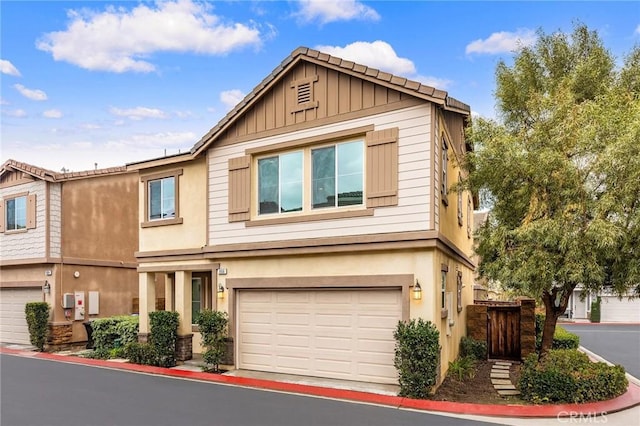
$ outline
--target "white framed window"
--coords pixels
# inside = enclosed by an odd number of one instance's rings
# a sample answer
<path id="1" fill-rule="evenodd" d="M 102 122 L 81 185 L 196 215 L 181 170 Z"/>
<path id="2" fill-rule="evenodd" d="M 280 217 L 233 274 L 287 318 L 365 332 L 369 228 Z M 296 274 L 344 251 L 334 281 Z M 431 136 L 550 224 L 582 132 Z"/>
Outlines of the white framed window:
<path id="1" fill-rule="evenodd" d="M 277 213 L 286 213 L 290 212 L 301 211 L 303 207 L 303 151 L 296 151 L 290 153 L 264 158 L 258 160 L 258 195 L 259 199 L 258 212 L 260 215 Z"/>
<path id="2" fill-rule="evenodd" d="M 364 154 L 362 141 L 353 141 L 311 150 L 312 164 L 312 209 L 332 207 L 338 207 L 363 204 L 363 180 Z"/>
<path id="3" fill-rule="evenodd" d="M 144 220 L 141 225 L 143 228 L 167 225 L 179 224 L 183 223 L 179 210 L 179 178 L 183 173 L 182 169 L 179 169 L 143 176 L 141 178 L 144 190 Z"/>
<path id="4" fill-rule="evenodd" d="M 442 138 L 441 157 L 441 192 L 443 201 L 447 204 L 448 180 L 448 171 L 447 173 L 448 165 L 448 146 L 446 141 L 444 137 Z"/>
<path id="5" fill-rule="evenodd" d="M 203 283 L 203 279 L 200 277 L 192 277 L 192 319 L 191 323 L 195 324 L 199 314 L 203 307 L 203 292 L 204 288 Z"/>
<path id="6" fill-rule="evenodd" d="M 161 179 L 148 181 L 149 189 L 149 220 L 171 219 L 176 217 L 175 206 L 175 178 L 174 176 Z"/>
<path id="7" fill-rule="evenodd" d="M 7 199 L 5 201 L 5 210 L 6 214 L 5 231 L 12 231 L 27 229 L 27 196 L 25 195 Z"/>
<path id="8" fill-rule="evenodd" d="M 353 140 L 314 147 L 310 147 L 290 152 L 257 158 L 257 204 L 258 216 L 316 211 L 323 209 L 364 205 L 364 140 Z"/>

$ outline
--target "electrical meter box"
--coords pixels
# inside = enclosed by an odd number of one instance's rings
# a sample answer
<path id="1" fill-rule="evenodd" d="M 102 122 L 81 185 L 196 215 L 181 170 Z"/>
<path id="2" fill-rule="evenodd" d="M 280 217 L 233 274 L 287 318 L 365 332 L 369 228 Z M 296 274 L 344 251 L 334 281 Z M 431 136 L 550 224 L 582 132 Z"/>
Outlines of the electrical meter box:
<path id="1" fill-rule="evenodd" d="M 70 309 L 74 308 L 75 302 L 75 298 L 73 293 L 64 293 L 62 299 L 62 308 L 66 309 Z"/>

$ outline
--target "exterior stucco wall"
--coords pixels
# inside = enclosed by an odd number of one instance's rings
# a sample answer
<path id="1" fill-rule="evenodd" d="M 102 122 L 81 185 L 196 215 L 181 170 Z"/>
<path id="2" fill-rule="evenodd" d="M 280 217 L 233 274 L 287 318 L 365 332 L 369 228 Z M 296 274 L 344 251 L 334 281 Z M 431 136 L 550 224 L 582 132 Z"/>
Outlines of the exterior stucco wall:
<path id="1" fill-rule="evenodd" d="M 43 181 L 35 181 L 28 183 L 2 188 L 0 188 L 0 197 L 2 200 L 15 194 L 22 194 L 27 193 L 36 195 L 36 229 L 31 229 L 11 232 L 11 231 L 0 233 L 0 258 L 4 261 L 12 261 L 26 259 L 39 259 L 43 258 L 47 255 L 46 244 L 46 234 L 47 228 L 46 224 L 47 206 L 46 189 L 47 183 Z M 3 216 L 0 220 L 6 220 Z"/>
<path id="2" fill-rule="evenodd" d="M 141 176 L 148 174 L 154 174 L 177 169 L 182 169 L 182 173 L 179 177 L 179 216 L 183 219 L 183 223 L 178 224 L 145 228 L 140 228 L 140 223 L 144 223 L 145 207 L 144 184 L 138 178 L 139 186 L 138 206 L 139 204 L 138 222 L 135 228 L 140 230 L 139 250 L 143 252 L 150 251 L 183 249 L 204 247 L 207 243 L 207 236 L 206 232 L 207 220 L 207 173 L 206 162 L 204 158 L 200 158 L 187 163 L 182 163 L 175 165 L 159 167 L 142 171 Z"/>
<path id="3" fill-rule="evenodd" d="M 62 184 L 58 183 L 51 183 L 48 185 L 49 195 L 49 253 L 50 257 L 59 258 L 62 254 Z"/>
<path id="4" fill-rule="evenodd" d="M 138 247 L 138 225 L 137 218 L 138 184 L 137 174 L 131 173 L 68 181 L 64 183 L 62 191 L 63 227 L 63 255 L 67 258 L 75 258 L 113 261 L 118 262 L 135 262 L 134 254 Z"/>

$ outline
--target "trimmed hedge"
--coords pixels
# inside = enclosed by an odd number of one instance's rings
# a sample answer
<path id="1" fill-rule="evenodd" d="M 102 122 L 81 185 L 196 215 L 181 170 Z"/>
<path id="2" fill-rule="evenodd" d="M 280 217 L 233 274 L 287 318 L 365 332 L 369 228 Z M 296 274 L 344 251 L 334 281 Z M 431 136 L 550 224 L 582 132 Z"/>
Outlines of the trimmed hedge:
<path id="1" fill-rule="evenodd" d="M 600 323 L 601 319 L 601 297 L 597 296 L 596 300 L 592 300 L 591 306 L 590 321 L 596 323 Z"/>
<path id="2" fill-rule="evenodd" d="M 394 364 L 399 374 L 400 396 L 421 399 L 429 398 L 432 389 L 436 383 L 440 357 L 439 332 L 433 323 L 420 318 L 405 322 L 399 321 L 394 332 L 394 339 L 396 340 Z"/>
<path id="3" fill-rule="evenodd" d="M 126 345 L 124 349 L 124 354 L 131 364 L 132 363 L 146 365 L 155 365 L 157 361 L 158 356 L 156 350 L 151 344 L 147 343 L 131 342 Z"/>
<path id="4" fill-rule="evenodd" d="M 610 366 L 604 363 L 594 363 L 590 361 L 587 355 L 574 349 L 551 349 L 541 361 L 536 354 L 531 354 L 525 361 L 518 385 L 523 399 L 536 403 L 550 402 L 555 403 L 581 403 L 595 401 L 602 401 L 614 398 L 624 393 L 628 385 L 624 368 L 620 366 Z"/>
<path id="5" fill-rule="evenodd" d="M 106 353 L 109 358 L 112 349 L 124 348 L 129 343 L 136 342 L 138 338 L 139 322 L 139 318 L 135 316 L 120 315 L 111 317 L 96 319 L 91 321 L 92 333 L 95 351 L 99 353 Z M 117 352 L 116 356 L 123 355 Z"/>
<path id="6" fill-rule="evenodd" d="M 48 322 L 50 310 L 49 304 L 45 302 L 28 302 L 25 306 L 25 312 L 31 344 L 37 347 L 41 351 L 43 351 L 48 332 Z"/>
<path id="7" fill-rule="evenodd" d="M 463 336 L 460 342 L 460 358 L 470 357 L 477 360 L 487 360 L 487 341 L 481 341 L 465 336 Z"/>
<path id="8" fill-rule="evenodd" d="M 174 367 L 176 364 L 176 352 L 177 332 L 179 324 L 179 316 L 178 312 L 172 311 L 155 311 L 149 313 L 150 321 L 150 331 L 149 342 L 156 351 L 157 356 L 155 365 L 162 367 Z"/>

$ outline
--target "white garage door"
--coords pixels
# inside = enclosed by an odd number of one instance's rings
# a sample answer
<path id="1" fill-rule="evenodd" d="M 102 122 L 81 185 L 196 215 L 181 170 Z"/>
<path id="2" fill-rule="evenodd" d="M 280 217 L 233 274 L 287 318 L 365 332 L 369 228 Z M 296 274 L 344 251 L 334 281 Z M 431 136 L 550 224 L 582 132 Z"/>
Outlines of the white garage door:
<path id="1" fill-rule="evenodd" d="M 34 289 L 4 289 L 0 290 L 0 342 L 9 343 L 30 344 L 30 340 L 25 315 L 25 305 L 29 302 L 33 302 L 42 301 L 43 298 L 41 289 L 38 288 Z"/>
<path id="2" fill-rule="evenodd" d="M 379 383 L 397 384 L 397 375 L 393 363 L 395 343 L 393 333 L 398 322 L 401 318 L 401 290 L 384 290 L 260 291 L 246 290 L 239 293 L 238 320 L 238 368 L 244 369 Z"/>
<path id="3" fill-rule="evenodd" d="M 601 300 L 601 322 L 640 322 L 640 300 L 638 299 L 629 300 L 628 298 L 624 298 L 621 300 L 614 296 L 603 296 Z"/>

